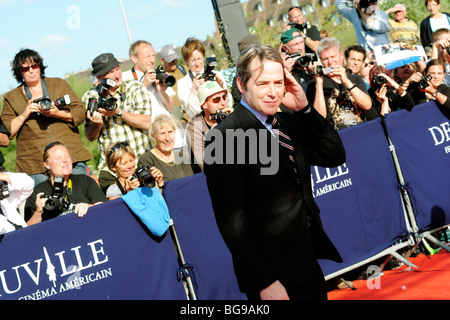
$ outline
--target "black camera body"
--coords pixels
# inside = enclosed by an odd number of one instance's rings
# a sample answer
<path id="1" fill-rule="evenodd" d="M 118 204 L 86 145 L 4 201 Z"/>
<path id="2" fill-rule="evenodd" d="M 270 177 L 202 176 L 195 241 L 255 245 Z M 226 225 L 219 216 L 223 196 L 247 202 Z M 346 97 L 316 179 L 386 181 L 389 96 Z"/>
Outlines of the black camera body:
<path id="1" fill-rule="evenodd" d="M 374 4 L 378 2 L 378 0 L 360 0 L 359 4 L 360 8 L 364 9 L 369 7 L 369 6 Z"/>
<path id="2" fill-rule="evenodd" d="M 148 167 L 144 165 L 137 168 L 132 176 L 132 177 L 137 178 L 140 182 L 141 186 L 145 186 L 149 188 L 151 188 L 155 187 L 155 180 L 153 176 L 152 176 Z"/>
<path id="3" fill-rule="evenodd" d="M 98 98 L 89 98 L 87 108 L 91 115 L 92 115 L 94 111 L 98 111 L 99 107 L 109 111 L 114 111 L 117 107 L 116 103 L 117 99 L 113 97 L 106 99 L 109 93 L 110 88 L 115 86 L 116 82 L 111 79 L 103 79 L 97 87 L 97 91 L 99 96 Z"/>
<path id="4" fill-rule="evenodd" d="M 52 107 L 52 100 L 48 97 L 44 96 L 34 100 L 33 102 L 38 104 L 41 108 L 43 110 L 50 110 Z"/>
<path id="5" fill-rule="evenodd" d="M 53 186 L 52 195 L 48 196 L 45 196 L 47 199 L 44 206 L 44 209 L 51 211 L 56 210 L 61 211 L 66 208 L 68 208 L 68 202 L 64 198 L 63 193 L 64 183 L 64 179 L 63 177 L 55 176 L 54 178 L 54 182 Z"/>
<path id="6" fill-rule="evenodd" d="M 176 81 L 175 77 L 174 77 L 169 74 L 165 72 L 162 65 L 160 65 L 156 70 L 155 69 L 157 78 L 161 83 L 165 84 L 167 87 L 171 87 L 175 85 Z"/>
<path id="7" fill-rule="evenodd" d="M 428 81 L 430 81 L 433 77 L 432 75 L 425 76 L 423 76 L 418 83 L 418 85 L 420 89 L 424 89 L 428 87 L 429 86 Z"/>
<path id="8" fill-rule="evenodd" d="M 311 26 L 309 22 L 305 22 L 301 24 L 295 23 L 296 22 L 292 22 L 288 24 L 291 28 L 294 28 L 299 30 L 303 32 L 305 31 L 303 30 L 309 29 Z"/>
<path id="9" fill-rule="evenodd" d="M 216 67 L 218 63 L 216 58 L 214 57 L 209 57 L 205 59 L 205 63 L 204 72 L 201 76 L 200 79 L 205 79 L 205 81 L 211 80 L 215 80 L 215 75 L 213 71 L 215 67 Z"/>
<path id="10" fill-rule="evenodd" d="M 0 181 L 0 201 L 5 199 L 9 197 L 9 192 L 8 185 L 7 181 L 1 180 Z"/>
<path id="11" fill-rule="evenodd" d="M 377 74 L 375 76 L 374 74 L 373 81 L 373 85 L 376 86 L 381 86 L 385 84 L 386 82 L 386 78 Z"/>
<path id="12" fill-rule="evenodd" d="M 219 123 L 223 120 L 228 116 L 228 113 L 221 110 L 217 110 L 216 113 L 210 115 L 209 118 L 210 120 L 214 120 L 218 123 Z"/>
<path id="13" fill-rule="evenodd" d="M 288 56 L 291 58 L 298 64 L 302 67 L 305 68 L 307 68 L 309 64 L 314 62 L 318 61 L 318 58 L 316 53 L 306 53 L 303 55 L 299 52 L 295 53 Z"/>

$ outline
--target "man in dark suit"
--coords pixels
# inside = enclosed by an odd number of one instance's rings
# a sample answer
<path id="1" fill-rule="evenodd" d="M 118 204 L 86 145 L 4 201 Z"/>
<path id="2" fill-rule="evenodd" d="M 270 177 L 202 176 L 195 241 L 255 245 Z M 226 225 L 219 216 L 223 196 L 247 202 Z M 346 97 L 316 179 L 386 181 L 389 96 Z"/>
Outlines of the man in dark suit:
<path id="1" fill-rule="evenodd" d="M 325 258 L 340 262 L 341 257 L 323 230 L 318 208 L 312 197 L 310 166 L 336 167 L 345 163 L 345 151 L 338 134 L 309 104 L 301 87 L 289 72 L 284 68 L 282 58 L 276 49 L 255 43 L 241 53 L 237 63 L 238 88 L 242 93 L 242 102 L 235 107 L 235 111 L 209 132 L 205 149 L 204 170 L 219 230 L 232 255 L 235 271 L 240 288 L 251 299 L 327 299 L 324 277 L 316 259 Z M 265 123 L 266 119 L 274 115 L 281 127 Z M 278 135 L 290 138 L 290 143 L 283 141 L 284 146 L 278 144 Z M 278 112 L 281 104 L 294 112 Z M 294 154 L 289 156 L 287 145 L 293 145 Z M 248 144 L 242 147 L 243 142 Z"/>

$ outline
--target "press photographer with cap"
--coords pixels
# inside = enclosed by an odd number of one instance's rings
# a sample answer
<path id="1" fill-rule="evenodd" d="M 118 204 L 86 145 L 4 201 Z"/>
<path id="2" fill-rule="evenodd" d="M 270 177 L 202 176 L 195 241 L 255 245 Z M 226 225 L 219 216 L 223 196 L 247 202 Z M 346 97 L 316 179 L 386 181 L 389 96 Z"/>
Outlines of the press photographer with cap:
<path id="1" fill-rule="evenodd" d="M 202 111 L 190 119 L 187 128 L 187 141 L 191 151 L 191 160 L 194 160 L 201 170 L 203 170 L 203 158 L 205 143 L 205 138 L 209 130 L 213 128 L 231 113 L 233 109 L 227 106 L 226 98 L 227 99 L 228 90 L 219 85 L 216 81 L 206 81 L 198 90 L 198 97 L 202 110 Z"/>
<path id="2" fill-rule="evenodd" d="M 307 88 L 308 82 L 313 79 L 313 78 L 310 72 L 308 72 L 308 68 L 311 66 L 314 59 L 313 57 L 316 53 L 306 54 L 305 49 L 305 42 L 300 30 L 293 28 L 287 30 L 281 35 L 282 49 L 286 54 L 285 57 L 285 64 L 288 69 L 297 81 L 302 87 L 305 92 Z"/>
<path id="3" fill-rule="evenodd" d="M 115 182 L 114 174 L 108 170 L 105 157 L 106 148 L 112 143 L 123 141 L 128 141 L 138 157 L 150 149 L 149 132 L 151 125 L 151 100 L 149 92 L 142 83 L 134 80 L 122 80 L 122 72 L 119 63 L 112 53 L 102 53 L 92 61 L 92 75 L 98 78 L 101 84 L 89 90 L 83 95 L 82 100 L 88 110 L 85 131 L 86 137 L 91 141 L 98 139 L 98 145 L 100 156 L 98 168 L 99 172 L 99 180 L 102 191 Z M 94 103 L 96 99 L 102 103 Z M 99 97 L 102 93 L 105 97 Z"/>
<path id="4" fill-rule="evenodd" d="M 189 70 L 187 66 L 183 66 L 178 63 L 179 56 L 174 45 L 166 45 L 159 49 L 160 60 L 163 66 L 164 71 L 175 78 L 176 81 L 172 88 L 176 93 L 178 92 L 178 81 L 182 78 L 187 74 Z M 175 108 L 180 107 L 181 103 L 179 99 L 177 94 L 174 96 Z"/>

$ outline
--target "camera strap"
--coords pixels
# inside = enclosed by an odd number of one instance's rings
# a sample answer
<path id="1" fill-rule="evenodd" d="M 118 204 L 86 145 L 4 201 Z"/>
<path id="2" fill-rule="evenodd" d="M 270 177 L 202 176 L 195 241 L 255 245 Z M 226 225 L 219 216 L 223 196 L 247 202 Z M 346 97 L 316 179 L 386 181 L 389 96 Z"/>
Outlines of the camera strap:
<path id="1" fill-rule="evenodd" d="M 143 77 L 144 79 L 145 74 L 144 72 L 141 78 L 142 79 L 138 79 L 136 71 L 134 67 L 133 66 L 131 70 L 134 78 L 134 79 L 140 81 L 138 82 L 142 82 Z"/>
<path id="2" fill-rule="evenodd" d="M 127 192 L 123 187 L 118 178 L 116 178 L 116 183 L 118 187 L 122 194 L 123 195 L 127 194 Z"/>
<path id="3" fill-rule="evenodd" d="M 44 96 L 50 98 L 48 90 L 48 88 L 44 79 L 45 78 L 41 78 L 41 84 Z M 30 90 L 27 84 L 25 82 L 23 83 L 25 92 L 29 100 L 31 100 L 32 99 L 32 95 Z"/>
<path id="4" fill-rule="evenodd" d="M 16 230 L 22 228 L 22 226 L 20 225 L 18 225 L 13 222 L 7 218 L 6 217 L 1 208 L 0 206 L 0 214 L 4 216 L 7 222 L 11 224 Z"/>

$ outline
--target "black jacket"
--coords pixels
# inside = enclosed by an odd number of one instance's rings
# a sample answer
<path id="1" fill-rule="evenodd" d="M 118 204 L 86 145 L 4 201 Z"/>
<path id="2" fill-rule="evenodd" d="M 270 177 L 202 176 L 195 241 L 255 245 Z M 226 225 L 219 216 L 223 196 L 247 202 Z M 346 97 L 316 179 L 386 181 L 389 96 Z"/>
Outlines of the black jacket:
<path id="1" fill-rule="evenodd" d="M 317 267 L 316 258 L 331 259 L 338 262 L 342 261 L 340 255 L 323 230 L 318 208 L 312 196 L 310 167 L 314 165 L 326 167 L 334 167 L 345 163 L 345 151 L 338 134 L 314 108 L 309 108 L 309 112 L 277 113 L 276 117 L 293 142 L 298 175 L 296 176 L 290 168 L 288 159 L 280 148 L 277 141 L 257 118 L 241 104 L 237 104 L 234 112 L 209 132 L 205 149 L 205 158 L 204 169 L 214 211 L 219 229 L 232 255 L 236 274 L 242 292 L 259 292 L 277 280 L 285 285 L 306 282 Z M 261 146 L 273 143 L 275 153 L 280 155 L 275 174 L 262 174 L 261 168 L 270 167 L 264 157 L 255 155 Z M 243 148 L 230 148 L 234 132 L 240 129 L 257 140 L 252 140 Z M 213 147 L 217 163 L 208 163 L 207 152 L 211 152 Z M 221 157 L 226 160 L 223 164 L 218 163 Z"/>

